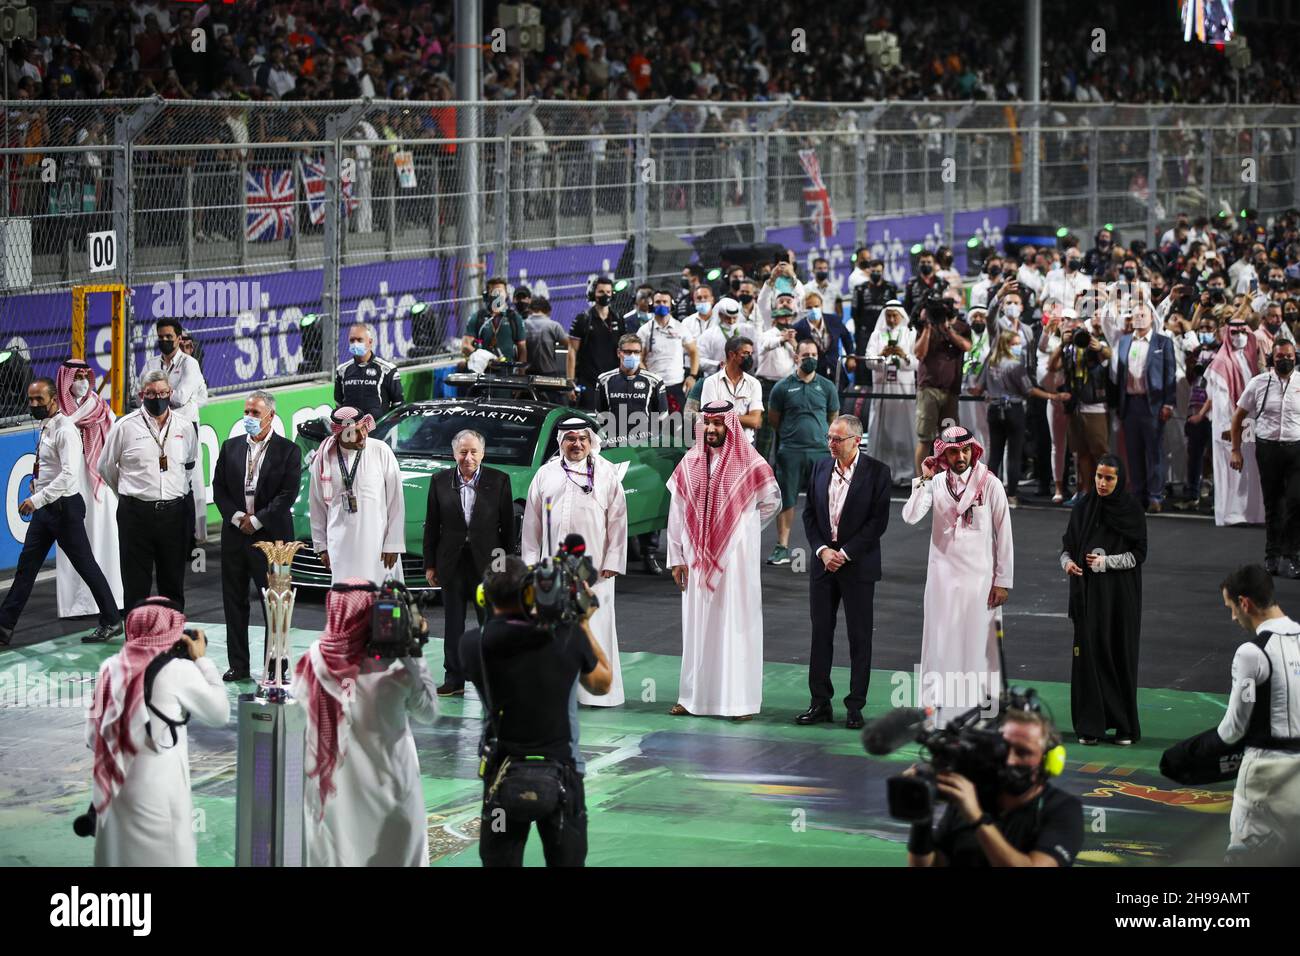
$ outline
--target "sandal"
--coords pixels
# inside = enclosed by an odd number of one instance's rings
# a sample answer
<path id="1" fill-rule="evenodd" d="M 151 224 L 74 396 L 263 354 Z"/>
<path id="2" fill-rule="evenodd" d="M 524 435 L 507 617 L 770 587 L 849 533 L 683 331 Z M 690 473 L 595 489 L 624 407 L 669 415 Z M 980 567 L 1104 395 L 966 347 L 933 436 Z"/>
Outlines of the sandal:
<path id="1" fill-rule="evenodd" d="M 669 714 L 675 716 L 679 716 L 684 715 L 691 716 L 690 712 L 682 705 L 679 703 L 676 704 L 670 709 Z"/>

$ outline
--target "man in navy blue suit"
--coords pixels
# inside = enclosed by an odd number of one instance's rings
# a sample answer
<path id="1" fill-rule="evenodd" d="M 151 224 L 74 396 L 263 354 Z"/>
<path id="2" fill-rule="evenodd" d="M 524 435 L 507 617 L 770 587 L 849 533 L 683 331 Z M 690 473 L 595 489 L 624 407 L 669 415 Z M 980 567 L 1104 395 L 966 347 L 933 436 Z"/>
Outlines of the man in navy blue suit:
<path id="1" fill-rule="evenodd" d="M 1170 338 L 1153 330 L 1151 309 L 1144 303 L 1136 306 L 1132 315 L 1133 332 L 1123 335 L 1115 352 L 1113 378 L 1118 385 L 1120 418 L 1123 424 L 1127 461 L 1133 491 L 1152 513 L 1161 512 L 1164 487 L 1163 444 L 1164 425 L 1173 413 L 1176 400 L 1176 368 L 1173 344 Z"/>
<path id="2" fill-rule="evenodd" d="M 801 726 L 833 721 L 831 669 L 834 646 L 834 633 L 839 607 L 843 603 L 850 648 L 850 690 L 845 699 L 848 729 L 861 729 L 870 676 L 875 582 L 881 579 L 880 541 L 889 521 L 891 476 L 888 465 L 861 452 L 862 424 L 856 416 L 840 415 L 829 425 L 828 443 L 832 456 L 814 464 L 802 521 L 811 550 L 810 605 L 812 636 L 809 671 L 810 708 L 795 719 Z"/>
<path id="3" fill-rule="evenodd" d="M 848 375 L 841 381 L 837 374 L 841 352 L 846 357 L 845 368 L 850 373 L 856 368 L 853 339 L 836 313 L 822 313 L 822 299 L 819 293 L 810 290 L 805 292 L 804 304 L 805 314 L 794 326 L 797 341 L 815 341 L 819 350 L 819 364 L 816 373 L 831 380 L 840 390 L 849 380 Z"/>

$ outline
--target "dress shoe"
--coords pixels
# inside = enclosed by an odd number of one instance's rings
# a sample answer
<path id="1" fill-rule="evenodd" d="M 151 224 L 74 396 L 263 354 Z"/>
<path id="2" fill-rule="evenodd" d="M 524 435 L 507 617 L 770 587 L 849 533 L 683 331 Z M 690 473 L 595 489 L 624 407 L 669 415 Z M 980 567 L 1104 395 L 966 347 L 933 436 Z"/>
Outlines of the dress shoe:
<path id="1" fill-rule="evenodd" d="M 1276 577 L 1279 573 L 1279 560 L 1276 556 L 1266 557 L 1264 564 L 1266 571 L 1271 575 Z"/>
<path id="2" fill-rule="evenodd" d="M 795 718 L 796 723 L 802 725 L 811 725 L 824 722 L 833 722 L 833 709 L 829 703 L 816 704 L 814 701 L 806 711 Z"/>
<path id="3" fill-rule="evenodd" d="M 445 683 L 437 688 L 436 693 L 440 697 L 464 696 L 464 684 L 457 685 L 449 683 Z"/>
<path id="4" fill-rule="evenodd" d="M 751 721 L 754 719 L 754 715 L 739 715 L 729 718 L 733 722 L 742 722 Z"/>
<path id="5" fill-rule="evenodd" d="M 120 636 L 123 632 L 123 624 L 120 622 L 115 625 L 102 625 L 98 627 L 90 634 L 82 637 L 81 642 L 86 644 L 99 643 L 104 643 L 115 637 Z"/>
<path id="6" fill-rule="evenodd" d="M 660 576 L 664 574 L 664 569 L 654 554 L 648 554 L 643 561 L 643 566 L 646 573 L 655 576 Z"/>
<path id="7" fill-rule="evenodd" d="M 13 636 L 13 629 L 0 626 L 0 646 L 9 646 Z"/>
<path id="8" fill-rule="evenodd" d="M 228 682 L 242 682 L 251 680 L 251 674 L 247 672 L 238 673 L 233 668 L 227 670 L 223 676 L 223 681 Z"/>
<path id="9" fill-rule="evenodd" d="M 1098 742 L 1098 738 L 1082 735 L 1078 735 L 1078 743 L 1087 746 L 1095 746 Z"/>
<path id="10" fill-rule="evenodd" d="M 1147 513 L 1154 514 L 1158 514 L 1162 512 L 1162 505 L 1160 501 L 1156 501 L 1152 500 L 1147 507 Z"/>
<path id="11" fill-rule="evenodd" d="M 1279 563 L 1278 575 L 1293 580 L 1300 580 L 1300 568 L 1294 558 L 1282 558 Z"/>
<path id="12" fill-rule="evenodd" d="M 855 710 L 850 710 L 847 714 L 845 725 L 847 729 L 854 730 L 862 729 L 864 726 L 864 718 L 861 711 Z"/>
<path id="13" fill-rule="evenodd" d="M 1121 746 L 1131 746 L 1134 742 L 1132 738 L 1124 737 L 1117 737 L 1113 740 L 1115 744 Z"/>

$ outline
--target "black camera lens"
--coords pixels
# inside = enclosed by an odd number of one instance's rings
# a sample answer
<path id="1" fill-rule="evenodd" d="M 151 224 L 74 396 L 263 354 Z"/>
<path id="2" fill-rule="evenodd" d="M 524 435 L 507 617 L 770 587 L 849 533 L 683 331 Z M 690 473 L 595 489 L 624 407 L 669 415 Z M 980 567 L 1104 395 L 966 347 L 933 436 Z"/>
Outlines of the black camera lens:
<path id="1" fill-rule="evenodd" d="M 1072 339 L 1073 345 L 1078 349 L 1087 349 L 1090 343 L 1091 336 L 1087 328 L 1080 327 L 1073 332 Z"/>

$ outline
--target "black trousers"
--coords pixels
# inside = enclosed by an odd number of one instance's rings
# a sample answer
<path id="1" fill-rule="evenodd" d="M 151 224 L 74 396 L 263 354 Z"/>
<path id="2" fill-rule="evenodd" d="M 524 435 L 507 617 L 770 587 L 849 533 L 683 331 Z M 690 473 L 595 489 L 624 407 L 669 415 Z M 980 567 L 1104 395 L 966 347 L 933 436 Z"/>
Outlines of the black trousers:
<path id="1" fill-rule="evenodd" d="M 991 402 L 988 406 L 988 424 L 990 440 L 988 467 L 995 477 L 1002 479 L 1008 497 L 1016 497 L 1021 475 L 1021 458 L 1025 432 L 1025 409 L 1023 403 L 996 404 Z M 1004 449 L 1006 453 L 1007 464 L 1006 473 L 1002 473 L 1002 466 Z"/>
<path id="2" fill-rule="evenodd" d="M 74 494 L 60 499 L 36 510 L 29 523 L 12 585 L 0 609 L 0 625 L 10 630 L 15 626 L 29 598 L 37 576 L 53 544 L 57 542 L 77 572 L 89 587 L 99 609 L 98 624 L 112 626 L 122 619 L 109 585 L 93 554 L 84 525 L 86 514 L 85 504 L 80 494 Z"/>
<path id="3" fill-rule="evenodd" d="M 1266 557 L 1295 557 L 1300 546 L 1300 442 L 1282 442 L 1263 440 L 1256 438 L 1256 455 L 1265 507 Z"/>
<path id="4" fill-rule="evenodd" d="M 250 673 L 250 654 L 248 636 L 251 608 L 249 589 L 251 582 L 258 590 L 258 602 L 261 606 L 260 590 L 267 584 L 268 564 L 264 552 L 254 546 L 256 538 L 245 535 L 229 526 L 223 526 L 221 534 L 221 563 L 223 607 L 226 627 L 227 655 L 230 669 L 239 674 Z M 263 605 L 263 620 L 265 624 L 265 609 Z"/>
<path id="5" fill-rule="evenodd" d="M 193 517 L 184 497 L 165 502 L 149 502 L 123 495 L 118 504 L 119 543 L 125 607 L 127 611 L 149 596 L 155 576 L 158 594 L 171 599 L 183 610 L 185 569 L 190 558 L 190 543 L 193 537 Z"/>
<path id="6" fill-rule="evenodd" d="M 463 686 L 465 682 L 465 672 L 460 660 L 460 637 L 465 632 L 466 604 L 472 605 L 480 628 L 484 621 L 486 611 L 476 603 L 477 588 L 482 579 L 475 569 L 473 561 L 468 551 L 463 551 L 457 565 L 457 572 L 448 580 L 440 580 L 444 610 L 445 631 L 444 636 L 444 657 L 445 683 L 454 686 Z"/>
<path id="7" fill-rule="evenodd" d="M 1043 399 L 1031 397 L 1026 402 L 1026 408 L 1029 431 L 1033 444 L 1035 478 L 1040 492 L 1049 491 L 1054 485 L 1052 444 L 1048 419 L 1049 411 L 1049 403 Z"/>
<path id="8" fill-rule="evenodd" d="M 862 582 L 835 572 L 813 574 L 810 578 L 810 610 L 812 639 L 809 670 L 809 689 L 813 704 L 830 703 L 834 693 L 831 677 L 836 621 L 841 603 L 844 608 L 850 655 L 850 689 L 843 701 L 847 709 L 861 711 L 865 705 L 870 677 L 873 625 L 874 582 Z M 830 546 L 838 549 L 837 543 Z"/>
<path id="9" fill-rule="evenodd" d="M 535 823 L 542 843 L 546 865 L 550 867 L 584 867 L 587 850 L 587 816 L 582 775 L 577 773 L 576 768 L 570 768 L 565 776 L 566 798 L 563 805 L 550 816 Z M 481 862 L 484 867 L 522 867 L 526 844 L 532 824 L 493 816 L 487 805 L 487 792 L 495 771 L 485 775 L 483 812 L 481 818 L 479 845 Z"/>

